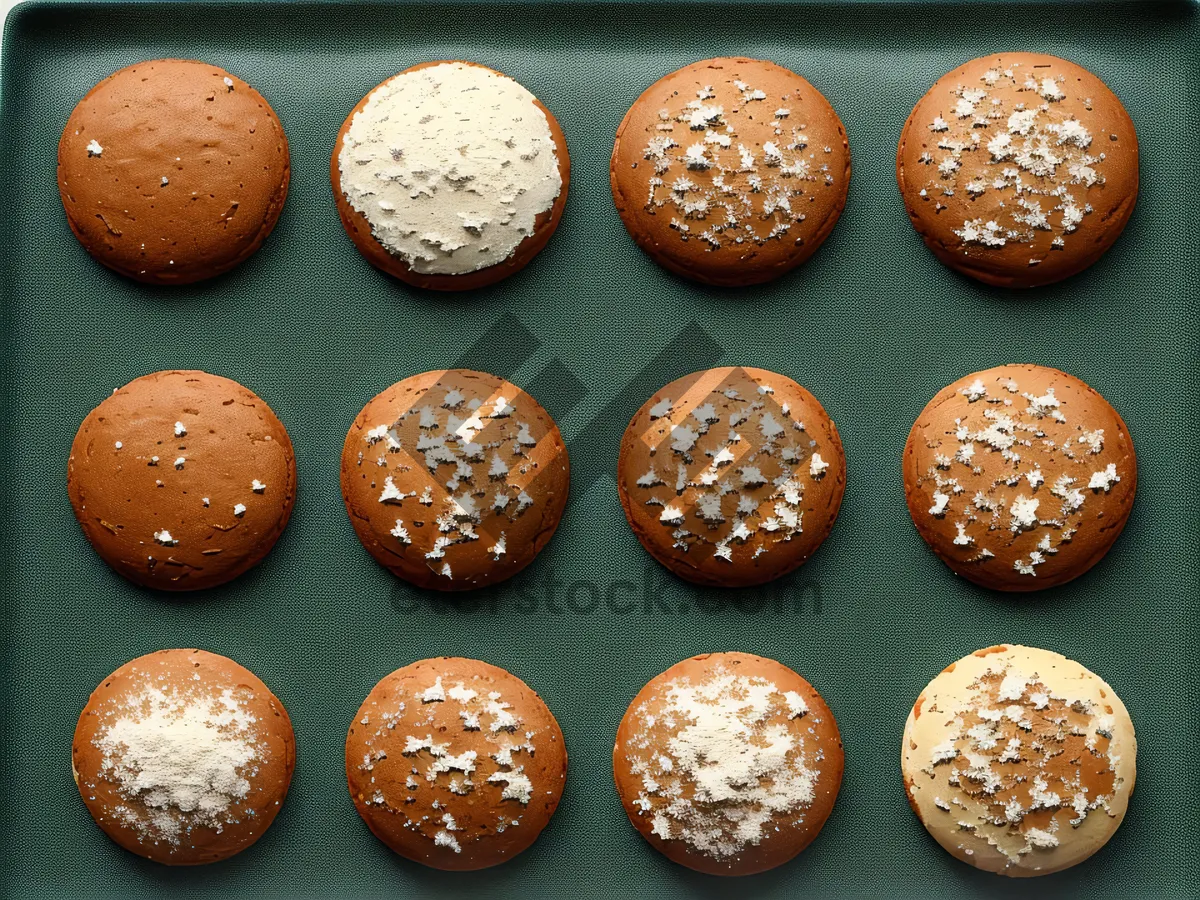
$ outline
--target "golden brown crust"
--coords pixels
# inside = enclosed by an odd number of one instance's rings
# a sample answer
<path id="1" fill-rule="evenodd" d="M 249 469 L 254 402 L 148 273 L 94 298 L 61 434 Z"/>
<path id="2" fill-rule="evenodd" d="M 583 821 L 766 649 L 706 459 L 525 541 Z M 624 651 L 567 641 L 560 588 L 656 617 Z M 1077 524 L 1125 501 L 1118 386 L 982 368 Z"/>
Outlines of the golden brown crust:
<path id="1" fill-rule="evenodd" d="M 544 248 L 561 221 L 567 197 L 570 179 L 570 159 L 565 136 L 556 118 L 540 99 L 535 98 L 534 103 L 545 116 L 553 139 L 562 186 L 551 209 L 536 216 L 534 231 L 519 244 L 508 258 L 501 263 L 473 272 L 458 275 L 428 274 L 413 271 L 403 260 L 389 252 L 373 236 L 370 224 L 364 215 L 352 206 L 341 187 L 339 158 L 345 138 L 356 115 L 364 108 L 377 87 L 365 95 L 346 118 L 337 136 L 331 156 L 330 168 L 332 187 L 340 218 L 349 237 L 368 262 L 386 273 L 418 288 L 445 291 L 473 290 L 496 283 L 521 270 Z M 450 62 L 496 71 L 480 64 L 459 60 L 425 62 L 408 68 L 392 77 Z"/>
<path id="2" fill-rule="evenodd" d="M 459 658 L 435 658 L 412 663 L 379 680 L 355 715 L 346 740 L 346 772 L 352 801 L 370 830 L 393 851 L 411 860 L 443 870 L 474 870 L 505 862 L 530 847 L 549 822 L 561 798 L 567 770 L 567 755 L 561 729 L 543 700 L 519 678 L 489 663 Z"/>
<path id="3" fill-rule="evenodd" d="M 844 753 L 836 721 L 821 696 L 803 677 L 776 661 L 742 652 L 703 654 L 676 664 L 650 681 L 633 700 L 619 726 L 613 756 L 615 785 L 630 822 L 653 847 L 672 861 L 708 874 L 743 875 L 765 871 L 791 860 L 812 842 L 830 815 L 839 790 L 844 768 Z M 678 688 L 712 690 L 717 707 L 741 722 L 734 730 L 697 718 L 696 713 L 714 710 L 690 696 L 678 701 Z M 755 752 L 782 739 L 790 744 L 780 757 Z M 703 771 L 707 788 L 700 788 L 695 774 Z M 734 685 L 717 693 L 722 678 Z"/>
<path id="4" fill-rule="evenodd" d="M 897 151 L 897 178 L 910 220 L 929 248 L 945 265 L 988 284 L 1016 288 L 1046 285 L 1074 275 L 1096 261 L 1120 235 L 1132 213 L 1138 192 L 1138 147 L 1134 125 L 1120 101 L 1098 77 L 1074 63 L 1044 54 L 1014 53 L 992 54 L 966 63 L 942 77 L 916 105 L 905 124 Z M 1038 110 L 1032 123 L 1013 121 L 1010 114 Z M 1063 123 L 1074 120 L 1084 131 L 1061 131 Z M 964 99 L 964 91 L 984 92 L 980 100 Z M 993 151 L 989 144 L 997 139 L 1006 145 Z"/>
<path id="5" fill-rule="evenodd" d="M 262 561 L 282 533 L 294 507 L 297 481 L 294 453 L 286 429 L 263 400 L 236 381 L 199 371 L 163 371 L 139 377 L 108 397 L 83 420 L 73 443 L 67 469 L 67 490 L 77 519 L 97 553 L 121 575 L 139 584 L 164 590 L 196 590 L 227 582 Z"/>
<path id="6" fill-rule="evenodd" d="M 58 150 L 58 183 L 69 226 L 86 250 L 102 264 L 130 278 L 153 284 L 187 284 L 218 275 L 238 265 L 256 251 L 276 224 L 286 199 L 290 175 L 289 149 L 282 125 L 266 100 L 244 81 L 217 66 L 193 60 L 165 59 L 142 62 L 119 70 L 93 87 L 74 109 L 63 131 Z"/>
<path id="7" fill-rule="evenodd" d="M 670 73 L 649 87 L 630 108 L 618 129 L 609 170 L 615 206 L 636 244 L 659 264 L 680 276 L 719 286 L 740 286 L 765 282 L 781 276 L 809 258 L 832 231 L 845 205 L 852 168 L 844 126 L 828 101 L 803 77 L 771 62 L 738 57 L 701 60 Z M 705 147 L 705 167 L 687 163 L 685 153 L 696 142 Z M 651 142 L 667 137 L 673 145 L 658 156 L 649 152 Z M 684 177 L 695 186 L 678 195 L 671 190 Z M 781 149 L 777 160 L 767 155 L 763 146 L 770 143 Z M 741 147 L 756 159 L 752 167 L 745 167 Z M 688 103 L 704 104 L 699 112 Z M 759 200 L 773 205 L 769 213 Z M 776 236 L 773 228 L 788 228 Z M 725 225 L 732 216 L 738 225 Z M 777 202 L 786 195 L 787 207 Z M 694 206 L 703 199 L 703 211 Z"/>
<path id="8" fill-rule="evenodd" d="M 620 499 L 631 528 L 651 555 L 678 576 L 694 583 L 728 587 L 761 584 L 782 576 L 802 565 L 830 534 L 839 511 L 846 480 L 845 455 L 835 426 L 817 399 L 795 381 L 769 371 L 747 367 L 723 367 L 696 373 L 661 387 L 635 414 L 622 439 L 617 478 Z"/>
<path id="9" fill-rule="evenodd" d="M 498 376 L 466 370 L 436 370 L 407 378 L 380 393 L 363 408 L 348 431 L 342 456 L 341 485 L 347 511 L 357 535 L 374 558 L 398 576 L 420 587 L 451 591 L 473 589 L 508 579 L 529 565 L 554 534 L 566 505 L 570 476 L 566 446 L 552 418 L 530 395 Z"/>
<path id="10" fill-rule="evenodd" d="M 937 555 L 957 574 L 985 587 L 1008 591 L 1033 591 L 1062 584 L 1084 573 L 1105 555 L 1121 532 L 1132 509 L 1137 483 L 1136 454 L 1124 421 L 1099 393 L 1078 379 L 1055 369 L 1031 365 L 1006 365 L 969 375 L 944 388 L 931 400 L 914 424 L 906 444 L 903 466 L 906 500 L 915 526 Z"/>
<path id="11" fill-rule="evenodd" d="M 275 818 L 288 791 L 296 760 L 295 738 L 287 711 L 260 679 L 234 661 L 202 650 L 179 649 L 155 652 L 123 664 L 93 692 L 78 721 L 72 747 L 72 768 L 80 794 L 94 820 L 117 844 L 135 854 L 167 865 L 197 865 L 220 861 L 241 852 L 259 839 Z M 205 795 L 202 809 L 194 805 L 197 789 L 195 771 L 177 779 L 166 777 L 178 767 L 179 753 L 196 752 L 195 744 L 173 747 L 163 734 L 181 714 L 204 718 L 227 722 L 207 730 L 224 735 L 224 743 L 218 739 L 216 753 L 251 754 L 249 759 L 227 770 L 202 754 L 192 762 L 211 778 L 198 790 Z M 148 715 L 154 717 L 135 748 L 128 745 L 130 727 L 146 721 Z M 229 794 L 229 782 L 235 778 L 244 781 Z"/>

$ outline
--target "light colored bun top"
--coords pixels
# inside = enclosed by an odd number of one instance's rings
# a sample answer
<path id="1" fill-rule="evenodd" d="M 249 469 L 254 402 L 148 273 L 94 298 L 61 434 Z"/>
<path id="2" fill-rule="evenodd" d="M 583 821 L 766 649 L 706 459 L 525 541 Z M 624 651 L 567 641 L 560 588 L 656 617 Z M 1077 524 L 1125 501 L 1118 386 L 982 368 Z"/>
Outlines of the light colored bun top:
<path id="1" fill-rule="evenodd" d="M 1133 123 L 1119 100 L 1097 76 L 1072 62 L 1044 54 L 1002 53 L 974 60 L 942 77 L 918 103 L 908 121 L 898 154 L 898 175 L 910 216 L 921 235 L 950 265 L 989 283 L 1018 287 L 1049 283 L 1067 277 L 1094 262 L 1122 231 L 1132 211 L 1138 191 L 1138 147 Z"/>
<path id="2" fill-rule="evenodd" d="M 969 375 L 944 388 L 926 406 L 912 428 L 904 457 L 905 488 L 910 512 L 921 535 L 955 572 L 986 587 L 1025 592 L 1064 583 L 1088 570 L 1110 549 L 1128 518 L 1136 492 L 1137 468 L 1132 441 L 1121 417 L 1100 394 L 1080 380 L 1056 369 L 1033 365 L 1004 365 Z"/>
<path id="3" fill-rule="evenodd" d="M 905 725 L 901 764 L 909 801 L 931 835 L 952 855 L 981 869 L 1013 876 L 1049 874 L 1081 862 L 1103 847 L 1121 823 L 1135 782 L 1136 740 L 1129 714 L 1110 686 L 1082 665 L 1052 651 L 1008 644 L 980 650 L 947 667 L 921 693 Z"/>
<path id="4" fill-rule="evenodd" d="M 372 90 L 364 107 L 354 115 L 338 157 L 341 188 L 351 206 L 369 221 L 374 239 L 416 273 L 460 276 L 504 262 L 535 229 L 535 219 L 551 210 L 564 184 L 548 119 L 526 87 L 486 67 L 460 62 L 445 62 L 404 71 Z"/>

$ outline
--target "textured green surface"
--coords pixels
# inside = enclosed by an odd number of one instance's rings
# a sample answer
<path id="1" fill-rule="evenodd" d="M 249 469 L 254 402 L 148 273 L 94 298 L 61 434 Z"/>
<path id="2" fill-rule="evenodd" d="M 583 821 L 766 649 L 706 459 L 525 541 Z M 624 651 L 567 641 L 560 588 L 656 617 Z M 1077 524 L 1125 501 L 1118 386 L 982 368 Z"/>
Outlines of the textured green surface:
<path id="1" fill-rule="evenodd" d="M 0 498 L 4 585 L 0 892 L 8 896 L 598 896 L 725 896 L 1006 896 L 1050 889 L 1060 896 L 1196 896 L 1200 786 L 1193 763 L 1199 735 L 1197 357 L 1200 16 L 1193 4 L 571 5 L 116 4 L 24 7 L 10 22 L 4 45 L 0 262 L 4 365 Z M 972 57 L 1005 47 L 1056 52 L 1095 70 L 1127 104 L 1142 142 L 1142 195 L 1126 234 L 1097 266 L 1061 286 L 1014 295 L 950 274 L 929 255 L 909 226 L 893 180 L 894 147 L 907 112 L 938 75 Z M 768 57 L 809 77 L 846 123 L 855 167 L 846 214 L 828 242 L 803 269 L 771 286 L 742 291 L 707 290 L 669 277 L 634 248 L 610 204 L 607 173 L 613 133 L 626 108 L 652 80 L 688 61 L 724 52 Z M 1105 677 L 1125 700 L 1139 729 L 1139 781 L 1125 826 L 1091 862 L 1028 886 L 977 873 L 941 852 L 908 810 L 898 776 L 899 736 L 910 704 L 932 674 L 960 655 L 1001 640 L 1045 646 L 1078 659 Z M 328 155 L 342 117 L 378 81 L 414 63 L 439 57 L 479 60 L 518 78 L 550 106 L 566 131 L 575 170 L 560 231 L 526 271 L 492 289 L 461 297 L 416 293 L 370 269 L 341 232 L 328 181 Z M 1127 420 L 1140 454 L 1139 498 L 1126 532 L 1102 564 L 1069 586 L 1030 597 L 996 596 L 957 580 L 921 543 L 906 513 L 898 464 L 909 424 L 936 389 L 967 372 L 1012 360 L 1060 366 L 1097 387 Z M 57 136 L 74 103 L 100 77 L 135 60 L 166 55 L 202 57 L 243 75 L 275 105 L 292 143 L 292 189 L 277 230 L 249 263 L 217 281 L 179 291 L 140 287 L 95 265 L 68 233 L 53 180 Z M 514 376 L 556 415 L 573 453 L 573 495 L 559 534 L 531 568 L 510 585 L 449 601 L 401 586 L 358 546 L 338 494 L 338 458 L 345 430 L 365 400 L 403 376 L 460 362 Z M 672 867 L 631 831 L 611 788 L 611 738 L 627 703 L 647 679 L 686 655 L 735 648 L 778 658 L 807 676 L 825 696 L 841 724 L 848 758 L 842 796 L 822 836 L 793 864 L 734 885 Z M 624 522 L 612 478 L 621 428 L 651 390 L 677 375 L 718 362 L 766 366 L 800 380 L 824 402 L 845 440 L 850 476 L 841 518 L 823 550 L 775 591 L 709 592 L 676 582 L 650 562 Z M 300 498 L 289 529 L 262 567 L 227 587 L 187 598 L 154 594 L 127 585 L 96 558 L 73 520 L 64 487 L 66 458 L 78 422 L 117 384 L 163 367 L 199 367 L 238 379 L 266 398 L 289 429 L 298 455 Z M 76 717 L 94 684 L 131 656 L 167 646 L 199 646 L 232 656 L 258 673 L 290 708 L 300 760 L 288 804 L 262 841 L 234 860 L 199 871 L 168 870 L 118 850 L 91 822 L 70 780 L 69 745 Z M 439 874 L 399 860 L 373 839 L 354 813 L 345 788 L 341 754 L 347 722 L 375 680 L 401 664 L 438 653 L 481 657 L 523 676 L 559 715 L 572 758 L 559 815 L 533 850 L 500 869 L 466 875 Z"/>

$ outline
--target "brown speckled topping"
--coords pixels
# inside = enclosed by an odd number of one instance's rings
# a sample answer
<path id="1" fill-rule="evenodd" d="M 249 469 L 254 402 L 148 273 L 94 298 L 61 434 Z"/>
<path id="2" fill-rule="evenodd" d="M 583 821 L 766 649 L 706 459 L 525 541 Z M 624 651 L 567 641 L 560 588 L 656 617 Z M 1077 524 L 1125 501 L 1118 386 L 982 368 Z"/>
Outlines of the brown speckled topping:
<path id="1" fill-rule="evenodd" d="M 1093 262 L 1120 233 L 1133 207 L 1138 187 L 1137 142 L 1132 123 L 1119 101 L 1097 77 L 1068 61 L 1038 54 L 1002 54 L 973 61 L 941 78 L 917 105 L 906 125 L 897 159 L 900 184 L 913 223 L 926 240 L 950 265 L 992 283 L 1020 286 L 1043 284 L 1063 278 Z"/>
<path id="2" fill-rule="evenodd" d="M 477 869 L 503 862 L 530 846 L 551 818 L 561 796 L 566 772 L 566 754 L 561 731 L 547 707 L 527 685 L 502 669 L 474 660 L 443 658 L 415 662 L 382 679 L 367 697 L 350 727 L 346 747 L 346 767 L 352 799 L 372 831 L 392 849 L 410 859 L 443 869 Z"/>

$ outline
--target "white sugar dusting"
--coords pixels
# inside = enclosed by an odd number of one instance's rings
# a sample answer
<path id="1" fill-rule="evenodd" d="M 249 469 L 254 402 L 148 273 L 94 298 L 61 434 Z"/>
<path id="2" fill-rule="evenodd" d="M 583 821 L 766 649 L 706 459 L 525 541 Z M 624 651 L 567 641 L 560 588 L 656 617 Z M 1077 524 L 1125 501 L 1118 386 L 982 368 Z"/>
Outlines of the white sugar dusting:
<path id="1" fill-rule="evenodd" d="M 718 859 L 726 859 L 762 842 L 780 823 L 798 818 L 815 799 L 815 786 L 819 773 L 819 754 L 808 742 L 807 705 L 797 692 L 782 692 L 774 683 L 762 677 L 734 674 L 721 666 L 698 681 L 680 677 L 661 686 L 655 696 L 635 710 L 635 737 L 624 746 L 632 772 L 642 775 L 643 789 L 635 802 L 651 819 L 655 833 L 667 840 L 682 840 L 692 849 Z M 690 792 L 680 791 L 680 784 L 694 785 Z"/>
<path id="2" fill-rule="evenodd" d="M 114 783 L 126 802 L 118 813 L 119 818 L 145 838 L 179 846 L 194 828 L 203 827 L 219 831 L 246 814 L 237 805 L 251 793 L 249 777 L 254 765 L 265 762 L 257 722 L 240 695 L 228 688 L 212 696 L 199 689 L 162 688 L 148 684 L 122 698 L 114 713 L 99 730 L 93 742 L 102 755 L 100 776 Z"/>

